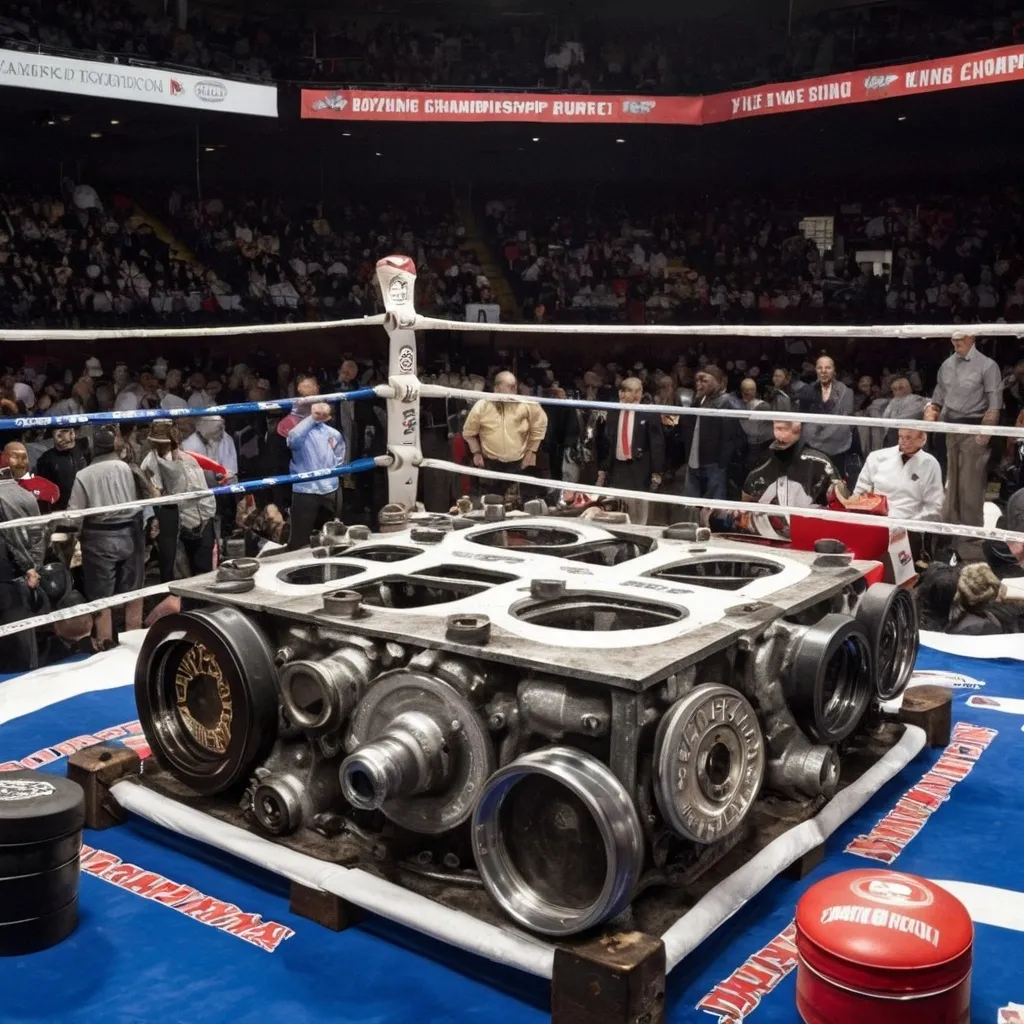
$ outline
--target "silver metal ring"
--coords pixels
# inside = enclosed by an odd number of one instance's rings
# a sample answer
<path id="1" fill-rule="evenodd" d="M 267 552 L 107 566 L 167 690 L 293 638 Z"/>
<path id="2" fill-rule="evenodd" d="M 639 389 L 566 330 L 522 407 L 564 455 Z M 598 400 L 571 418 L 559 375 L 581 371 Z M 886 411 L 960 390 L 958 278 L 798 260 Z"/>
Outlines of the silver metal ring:
<path id="1" fill-rule="evenodd" d="M 476 864 L 490 896 L 517 922 L 533 932 L 552 936 L 574 935 L 618 915 L 629 905 L 642 868 L 645 841 L 638 813 L 628 792 L 608 767 L 590 755 L 571 747 L 549 747 L 527 754 L 490 776 L 474 812 L 472 838 Z M 604 862 L 591 881 L 573 877 L 573 859 L 558 855 L 567 851 Z M 530 790 L 541 779 L 548 784 L 535 789 L 541 814 L 534 817 L 524 805 L 524 828 L 515 815 L 515 804 L 522 796 L 528 805 Z M 573 898 L 562 883 L 567 876 L 578 886 Z M 596 834 L 601 850 L 595 850 L 590 842 Z"/>

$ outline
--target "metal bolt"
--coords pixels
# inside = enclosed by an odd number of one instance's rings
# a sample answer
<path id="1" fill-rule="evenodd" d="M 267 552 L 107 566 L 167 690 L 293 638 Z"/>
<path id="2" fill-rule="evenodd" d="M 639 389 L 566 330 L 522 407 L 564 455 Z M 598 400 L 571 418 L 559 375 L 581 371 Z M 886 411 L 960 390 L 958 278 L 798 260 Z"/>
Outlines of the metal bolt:
<path id="1" fill-rule="evenodd" d="M 433 855 L 431 850 L 421 850 L 416 856 L 417 863 L 424 866 L 431 864 L 433 861 Z"/>
<path id="2" fill-rule="evenodd" d="M 451 728 L 453 732 L 457 732 L 462 729 L 462 725 L 461 721 L 457 719 L 453 719 L 450 724 L 450 728 Z"/>
<path id="3" fill-rule="evenodd" d="M 489 717 L 488 724 L 490 729 L 496 731 L 504 728 L 506 721 L 506 716 L 501 712 L 496 712 Z"/>
<path id="4" fill-rule="evenodd" d="M 581 724 L 586 731 L 595 731 L 599 726 L 598 718 L 592 714 L 586 714 L 582 716 Z"/>
<path id="5" fill-rule="evenodd" d="M 461 863 L 459 858 L 456 854 L 449 852 L 444 855 L 443 859 L 443 863 L 445 867 L 451 870 L 457 870 L 460 866 Z"/>

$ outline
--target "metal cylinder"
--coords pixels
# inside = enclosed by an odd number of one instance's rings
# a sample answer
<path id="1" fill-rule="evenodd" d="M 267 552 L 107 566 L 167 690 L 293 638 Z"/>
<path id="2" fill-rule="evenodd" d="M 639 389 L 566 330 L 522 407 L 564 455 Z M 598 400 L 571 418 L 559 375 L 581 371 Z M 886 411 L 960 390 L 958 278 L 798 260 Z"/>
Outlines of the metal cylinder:
<path id="1" fill-rule="evenodd" d="M 322 660 L 295 660 L 285 665 L 280 674 L 280 688 L 283 707 L 290 720 L 312 736 L 318 736 L 340 729 L 368 683 L 374 668 L 366 652 L 355 647 L 344 647 Z"/>
<path id="2" fill-rule="evenodd" d="M 780 793 L 811 797 L 824 796 L 831 798 L 838 786 L 840 767 L 838 754 L 832 746 L 814 745 L 795 739 L 782 756 L 768 761 L 766 779 L 768 787 Z"/>
<path id="3" fill-rule="evenodd" d="M 393 503 L 384 506 L 379 513 L 379 524 L 381 533 L 399 532 L 405 529 L 409 522 L 409 511 L 404 505 Z"/>
<path id="4" fill-rule="evenodd" d="M 446 781 L 450 764 L 446 731 L 431 715 L 411 710 L 397 716 L 386 731 L 348 756 L 341 765 L 340 778 L 344 797 L 353 806 L 365 810 L 380 809 L 386 801 L 401 797 L 409 797 L 432 790 Z"/>
<path id="5" fill-rule="evenodd" d="M 272 835 L 287 835 L 296 831 L 302 826 L 306 813 L 304 789 L 300 780 L 291 774 L 268 775 L 254 791 L 252 810 L 260 825 Z"/>
<path id="6" fill-rule="evenodd" d="M 645 841 L 639 817 L 630 795 L 609 768 L 590 755 L 571 747 L 550 747 L 526 754 L 491 776 L 483 790 L 473 816 L 472 839 L 477 868 L 490 895 L 515 921 L 534 932 L 554 936 L 574 935 L 615 916 L 628 906 L 642 868 Z"/>

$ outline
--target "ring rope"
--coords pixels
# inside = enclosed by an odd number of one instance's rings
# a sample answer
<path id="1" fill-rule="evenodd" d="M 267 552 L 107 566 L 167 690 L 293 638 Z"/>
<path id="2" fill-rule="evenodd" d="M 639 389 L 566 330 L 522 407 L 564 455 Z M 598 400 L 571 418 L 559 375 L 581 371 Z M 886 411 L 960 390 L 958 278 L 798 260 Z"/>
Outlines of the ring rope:
<path id="1" fill-rule="evenodd" d="M 987 540 L 1024 542 L 1024 533 L 1005 530 L 921 520 L 909 520 L 821 508 L 817 506 L 800 507 L 706 498 L 692 498 L 660 492 L 644 492 L 605 486 L 568 484 L 525 475 L 476 468 L 438 459 L 422 459 L 419 468 L 441 470 L 462 475 L 520 483 L 541 489 L 565 491 L 569 490 L 609 497 L 649 502 L 653 501 L 694 508 L 713 508 L 728 511 L 748 512 L 764 515 L 797 516 L 821 519 L 858 525 L 905 529 L 920 533 Z"/>
<path id="2" fill-rule="evenodd" d="M 140 338 L 182 338 L 239 336 L 299 332 L 327 329 L 384 325 L 384 314 L 362 317 L 328 321 L 306 321 L 218 327 L 167 328 L 61 329 L 12 329 L 0 328 L 0 341 L 20 341 L 85 340 L 98 341 Z"/>
<path id="3" fill-rule="evenodd" d="M 922 339 L 935 338 L 950 339 L 969 336 L 1024 338 L 1024 324 L 993 323 L 925 325 L 918 324 L 863 326 L 848 325 L 704 324 L 627 325 L 621 324 L 488 323 L 448 320 L 413 314 L 410 325 L 413 330 L 447 330 L 459 332 L 512 333 L 554 335 L 580 334 L 648 337 L 655 336 L 815 338 L 837 337 L 869 340 L 880 339 Z"/>
<path id="4" fill-rule="evenodd" d="M 364 388 L 342 393 L 334 393 L 303 398 L 233 403 L 198 408 L 148 409 L 12 418 L 0 418 L 0 431 L 47 427 L 67 427 L 106 422 L 121 423 L 212 416 L 222 416 L 291 410 L 297 405 L 319 402 L 334 404 L 386 396 L 391 392 L 388 387 L 376 388 Z"/>
<path id="5" fill-rule="evenodd" d="M 549 405 L 576 408 L 595 408 L 677 416 L 705 416 L 747 420 L 784 421 L 882 429 L 912 429 L 935 433 L 985 435 L 1018 438 L 1024 437 L 1024 427 L 972 424 L 904 419 L 893 419 L 785 411 L 673 406 L 665 405 L 625 403 L 490 393 L 425 384 L 420 387 L 420 397 L 431 398 L 452 397 L 473 401 L 484 399 L 488 401 Z"/>
<path id="6" fill-rule="evenodd" d="M 119 511 L 131 511 L 158 506 L 176 504 L 210 497 L 245 494 L 278 486 L 351 475 L 391 466 L 392 458 L 389 454 L 372 458 L 359 459 L 344 465 L 328 469 L 307 471 L 303 473 L 271 476 L 245 482 L 221 485 L 205 489 L 76 510 L 65 510 L 10 520 L 0 521 L 0 531 L 43 525 L 56 521 L 62 523 L 71 520 L 80 520 L 95 515 Z"/>
<path id="7" fill-rule="evenodd" d="M 167 593 L 169 589 L 168 584 L 157 584 L 145 588 L 108 597 L 20 620 L 0 626 L 0 639 L 20 632 L 95 613 L 148 597 Z"/>

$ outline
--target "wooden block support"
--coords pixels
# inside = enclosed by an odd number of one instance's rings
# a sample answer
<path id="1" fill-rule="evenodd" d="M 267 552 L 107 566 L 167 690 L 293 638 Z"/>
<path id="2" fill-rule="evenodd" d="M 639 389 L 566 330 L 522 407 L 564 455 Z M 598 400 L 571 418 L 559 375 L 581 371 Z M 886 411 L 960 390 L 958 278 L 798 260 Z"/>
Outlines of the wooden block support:
<path id="1" fill-rule="evenodd" d="M 826 844 L 822 842 L 800 857 L 783 872 L 785 878 L 791 880 L 798 881 L 804 878 L 825 860 Z"/>
<path id="2" fill-rule="evenodd" d="M 78 751 L 69 757 L 67 765 L 67 777 L 81 786 L 85 794 L 86 815 L 85 824 L 89 829 L 104 829 L 123 823 L 128 815 L 108 792 L 113 784 L 127 777 L 139 774 L 141 762 L 137 753 L 128 747 L 112 744 L 98 744 Z"/>
<path id="3" fill-rule="evenodd" d="M 333 931 L 339 932 L 347 929 L 360 921 L 363 915 L 362 909 L 335 894 L 322 890 L 307 887 L 293 881 L 290 884 L 290 910 L 298 916 L 305 918 Z"/>
<path id="4" fill-rule="evenodd" d="M 641 932 L 629 932 L 603 936 L 576 948 L 556 948 L 551 987 L 552 1024 L 662 1024 L 665 1020 L 665 991 L 666 959 L 664 946 L 661 940 Z"/>
<path id="5" fill-rule="evenodd" d="M 952 719 L 952 693 L 948 688 L 926 685 L 906 690 L 899 713 L 899 721 L 923 728 L 926 734 L 928 745 L 934 748 L 947 746 L 951 741 Z"/>

